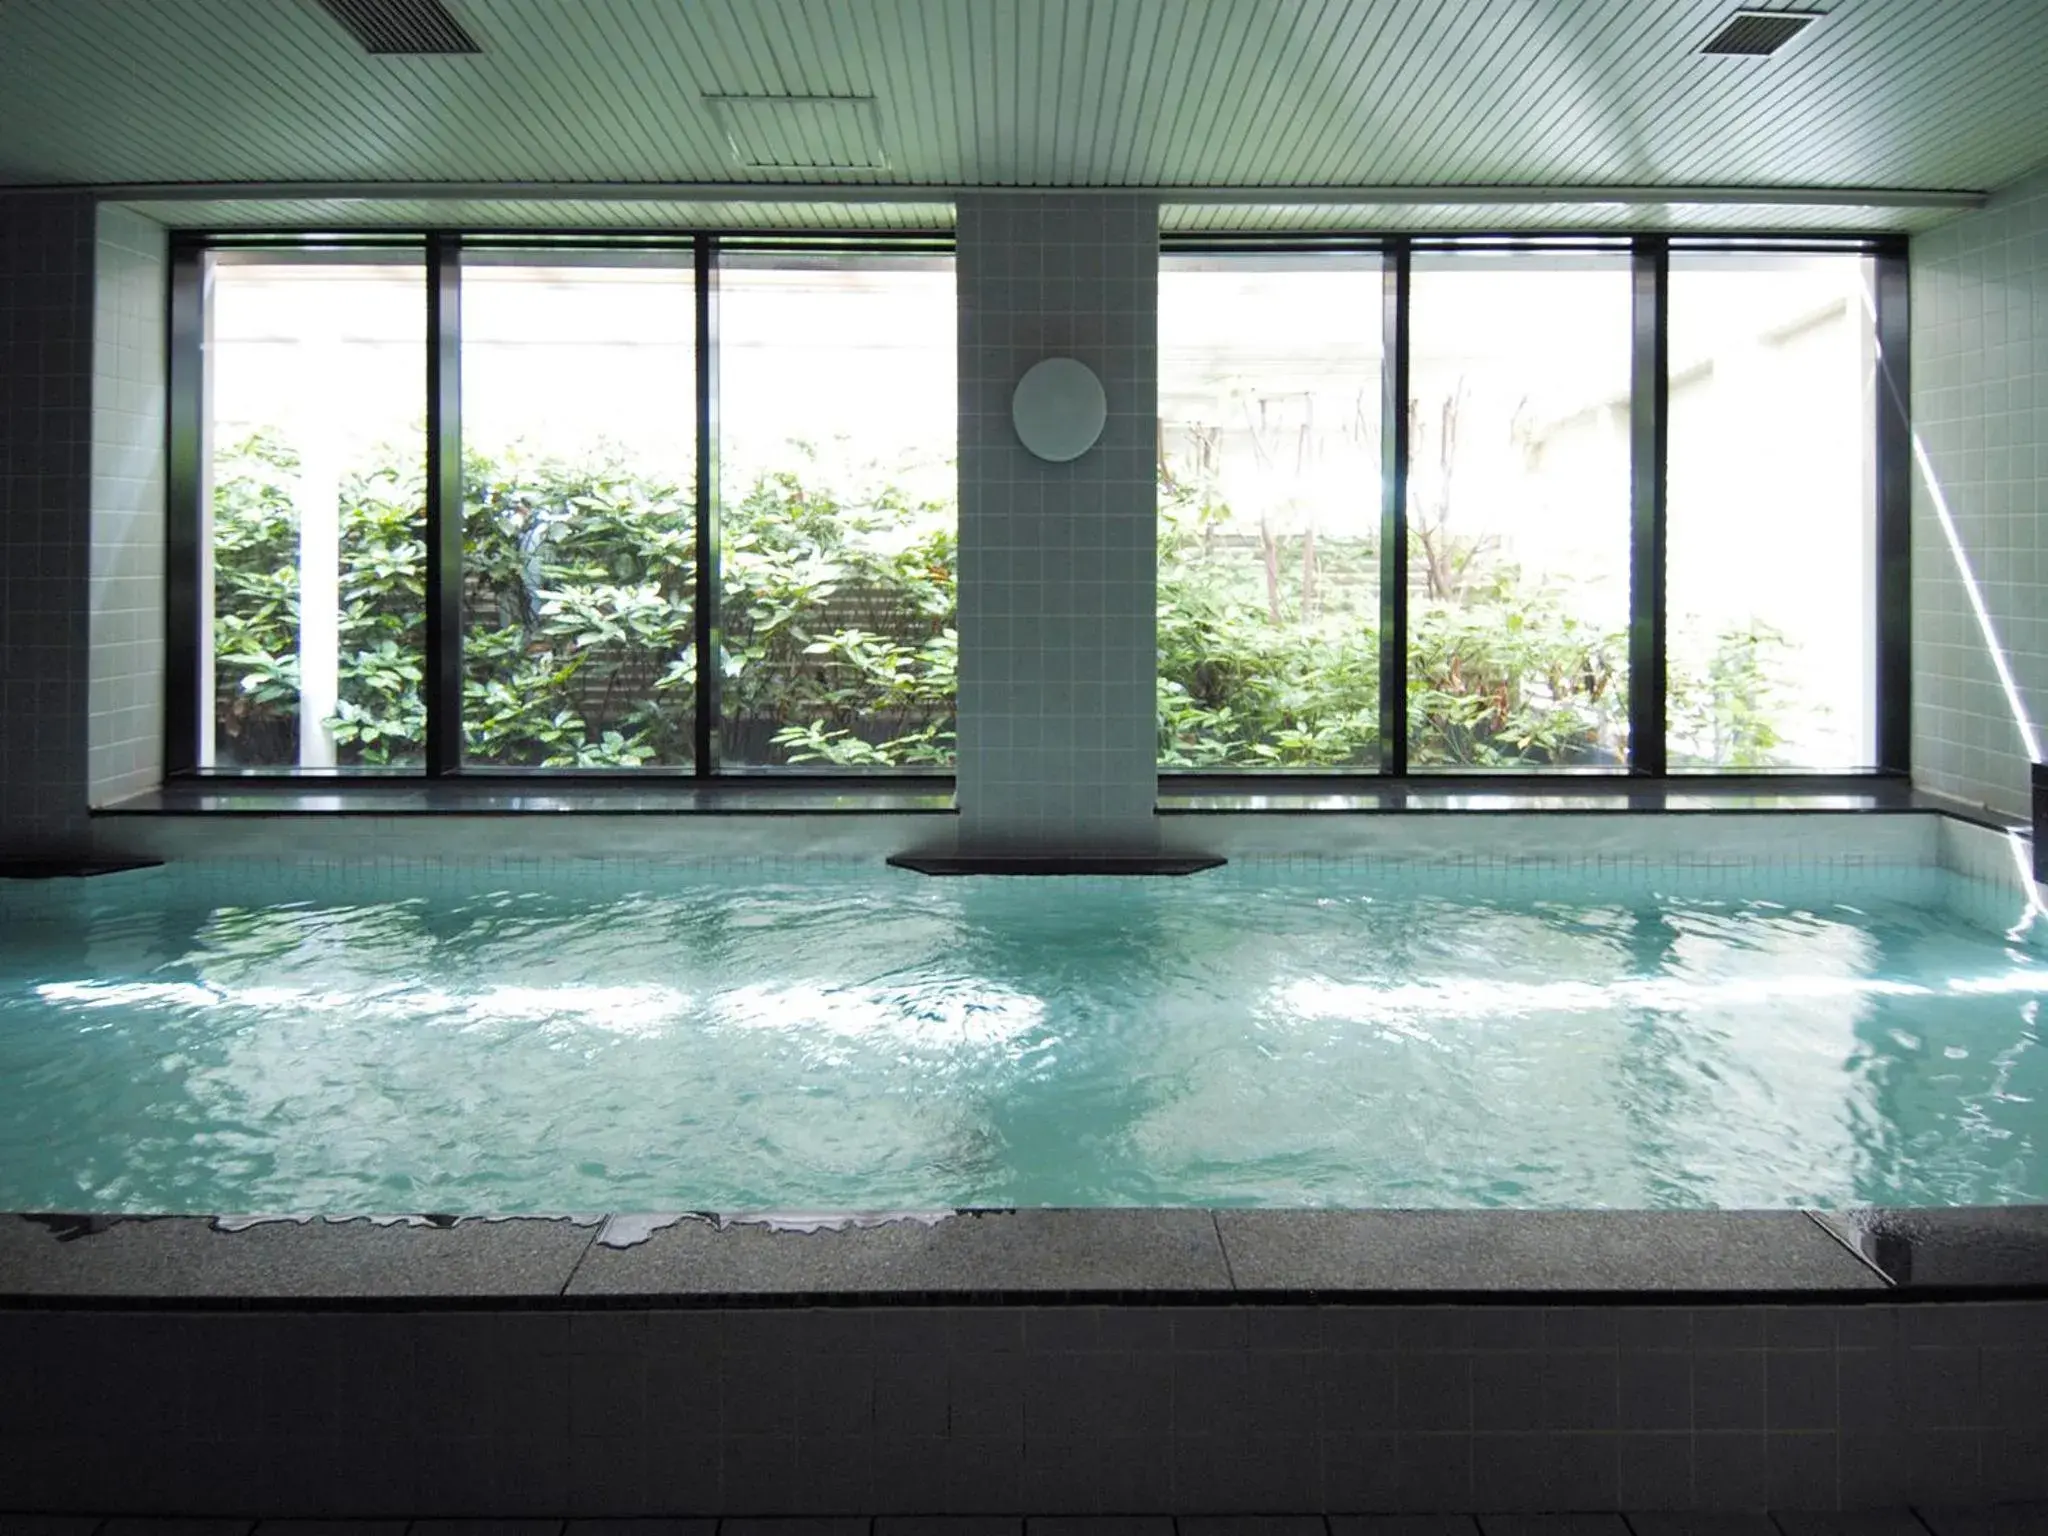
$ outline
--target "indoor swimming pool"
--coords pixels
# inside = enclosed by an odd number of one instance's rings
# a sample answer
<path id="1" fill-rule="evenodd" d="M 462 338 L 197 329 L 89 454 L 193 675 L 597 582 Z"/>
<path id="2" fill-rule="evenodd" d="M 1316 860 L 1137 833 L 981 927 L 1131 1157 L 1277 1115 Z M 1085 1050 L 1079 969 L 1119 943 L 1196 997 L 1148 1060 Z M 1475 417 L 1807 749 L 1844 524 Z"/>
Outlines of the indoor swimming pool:
<path id="1" fill-rule="evenodd" d="M 1464 872 L 1256 858 L 1187 878 L 933 879 L 853 859 L 698 866 L 557 861 L 495 867 L 428 864 L 258 872 L 200 863 L 73 881 L 0 885 L 0 1209 L 212 1213 L 869 1211 L 1028 1206 L 1185 1206 L 1690 1209 L 1996 1204 L 2048 1200 L 2048 1072 L 2037 1015 L 2048 974 L 2020 904 L 1938 868 L 1633 874 L 1525 867 Z"/>

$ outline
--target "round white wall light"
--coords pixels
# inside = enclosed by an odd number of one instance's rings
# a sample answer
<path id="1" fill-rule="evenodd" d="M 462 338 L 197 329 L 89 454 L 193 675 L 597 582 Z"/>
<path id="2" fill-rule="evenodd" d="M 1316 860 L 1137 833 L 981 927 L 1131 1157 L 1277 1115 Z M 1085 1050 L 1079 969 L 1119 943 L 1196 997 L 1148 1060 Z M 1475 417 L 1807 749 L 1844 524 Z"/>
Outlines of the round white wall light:
<path id="1" fill-rule="evenodd" d="M 1025 373 L 1013 393 L 1013 423 L 1019 439 L 1030 452 L 1041 459 L 1056 462 L 1072 461 L 1086 452 L 1098 440 L 1106 420 L 1106 395 L 1101 381 L 1087 365 L 1073 358 L 1059 357 L 1040 360 Z"/>

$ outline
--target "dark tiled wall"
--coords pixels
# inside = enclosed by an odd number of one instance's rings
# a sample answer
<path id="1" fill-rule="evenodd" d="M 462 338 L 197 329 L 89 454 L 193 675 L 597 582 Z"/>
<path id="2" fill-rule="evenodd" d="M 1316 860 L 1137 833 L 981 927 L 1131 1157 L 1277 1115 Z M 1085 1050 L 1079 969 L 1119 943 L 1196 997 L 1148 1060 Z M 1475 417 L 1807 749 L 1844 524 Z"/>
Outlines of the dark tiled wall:
<path id="1" fill-rule="evenodd" d="M 87 772 L 88 628 L 87 588 L 90 556 L 95 209 L 91 199 L 75 197 L 0 197 L 0 858 L 69 847 L 84 840 Z"/>
<path id="2" fill-rule="evenodd" d="M 1148 197 L 964 197 L 958 208 L 960 562 L 961 628 L 958 784 L 962 843 L 979 851 L 1083 851 L 1151 846 L 1156 744 L 1154 628 L 1157 214 Z M 1073 356 L 1097 371 L 1107 394 L 1108 420 L 1098 445 L 1070 463 L 1043 463 L 1024 450 L 1011 425 L 1011 392 L 1030 365 L 1051 356 Z"/>
<path id="3" fill-rule="evenodd" d="M 1851 1507 L 2048 1497 L 2048 1302 L 1780 1306 L 1016 1306 L 388 1313 L 1 1312 L 0 1508 L 201 1514 L 1041 1513 Z"/>

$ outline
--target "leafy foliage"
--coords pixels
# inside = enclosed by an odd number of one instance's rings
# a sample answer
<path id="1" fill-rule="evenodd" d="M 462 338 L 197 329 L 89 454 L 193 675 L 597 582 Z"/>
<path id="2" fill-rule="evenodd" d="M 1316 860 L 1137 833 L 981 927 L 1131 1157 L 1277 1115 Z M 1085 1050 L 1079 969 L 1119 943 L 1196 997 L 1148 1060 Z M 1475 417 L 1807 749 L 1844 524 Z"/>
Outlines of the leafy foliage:
<path id="1" fill-rule="evenodd" d="M 1411 606 L 1408 705 L 1411 761 L 1418 765 L 1496 768 L 1549 765 L 1621 765 L 1626 713 L 1627 633 L 1591 627 L 1571 612 L 1556 588 L 1528 583 L 1515 566 L 1502 565 L 1486 584 L 1463 599 L 1422 602 Z"/>
<path id="2" fill-rule="evenodd" d="M 1773 628 L 1760 624 L 1724 631 L 1716 636 L 1703 673 L 1672 663 L 1667 693 L 1668 751 L 1673 766 L 1713 766 L 1743 769 L 1776 766 L 1781 737 L 1776 714 L 1784 705 L 1783 688 L 1775 668 L 1789 647 L 1783 636 Z"/>
<path id="3" fill-rule="evenodd" d="M 696 567 L 689 488 L 647 478 L 614 452 L 573 463 L 471 454 L 465 459 L 464 726 L 468 759 L 505 766 L 596 767 L 688 763 L 693 750 Z M 722 512 L 719 732 L 725 762 L 883 769 L 951 764 L 958 657 L 955 520 L 946 504 L 913 502 L 892 487 L 851 496 L 788 468 L 757 476 Z M 1375 541 L 1232 535 L 1228 509 L 1169 479 L 1162 481 L 1157 623 L 1160 763 L 1176 768 L 1373 767 L 1379 757 L 1379 551 Z M 1626 717 L 1626 635 L 1585 625 L 1553 584 L 1535 582 L 1493 552 L 1445 538 L 1435 555 L 1459 573 L 1454 590 L 1414 592 L 1410 606 L 1409 729 L 1412 762 L 1485 768 L 1619 762 Z M 217 743 L 223 763 L 295 762 L 299 725 L 296 457 L 275 434 L 257 433 L 216 460 L 214 510 Z M 342 481 L 339 705 L 329 724 L 344 763 L 407 764 L 422 758 L 425 551 L 422 472 L 378 463 Z M 1782 638 L 1761 627 L 1721 634 L 1698 670 L 1673 660 L 1669 684 L 1672 761 L 1758 768 L 1775 762 Z"/>
<path id="4" fill-rule="evenodd" d="M 858 767 L 951 765 L 958 647 L 955 623 L 956 519 L 945 504 L 912 502 L 892 487 L 859 501 L 807 484 L 793 471 L 761 475 L 726 517 L 722 542 L 721 730 L 729 758 Z"/>
<path id="5" fill-rule="evenodd" d="M 512 766 L 599 767 L 688 763 L 693 749 L 696 569 L 690 489 L 639 476 L 615 453 L 575 463 L 469 454 L 464 462 L 464 729 L 468 760 Z M 950 763 L 957 634 L 953 624 L 955 544 L 948 508 L 910 504 L 892 490 L 850 505 L 785 473 L 762 476 L 724 517 L 722 727 L 727 761 L 885 767 Z M 275 764 L 296 761 L 298 729 L 298 526 L 292 498 L 298 460 L 274 434 L 257 433 L 220 456 L 215 465 L 214 526 L 218 746 L 223 762 Z M 420 471 L 378 467 L 343 480 L 340 525 L 342 606 L 338 706 L 330 725 L 343 763 L 398 764 L 420 760 L 424 739 L 424 489 Z"/>
<path id="6" fill-rule="evenodd" d="M 1253 550 L 1224 532 L 1229 510 L 1169 480 L 1162 483 L 1157 619 L 1160 763 L 1170 767 L 1250 767 L 1373 766 L 1379 753 L 1379 636 L 1375 548 L 1277 538 Z"/>
<path id="7" fill-rule="evenodd" d="M 1317 542 L 1305 535 L 1269 540 L 1263 552 L 1227 538 L 1228 511 L 1169 478 L 1162 479 L 1158 618 L 1160 763 L 1170 767 L 1372 768 L 1379 760 L 1378 544 L 1374 539 Z M 1485 541 L 1456 538 L 1440 525 L 1412 564 L 1407 656 L 1410 763 L 1489 770 L 1551 765 L 1619 766 L 1625 758 L 1628 634 L 1585 623 L 1559 583 L 1534 581 Z M 1673 763 L 1751 768 L 1777 764 L 1783 639 L 1762 627 L 1721 633 L 1703 671 L 1672 655 L 1667 681 Z"/>

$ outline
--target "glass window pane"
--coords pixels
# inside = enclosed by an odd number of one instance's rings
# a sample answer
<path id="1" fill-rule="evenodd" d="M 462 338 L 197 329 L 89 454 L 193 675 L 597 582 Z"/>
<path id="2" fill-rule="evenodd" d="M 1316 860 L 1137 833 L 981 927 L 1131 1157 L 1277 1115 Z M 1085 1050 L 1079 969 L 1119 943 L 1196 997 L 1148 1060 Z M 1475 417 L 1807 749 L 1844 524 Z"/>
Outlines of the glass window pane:
<path id="1" fill-rule="evenodd" d="M 1417 769 L 1529 770 L 1621 767 L 1626 761 L 1631 480 L 1630 423 L 1632 308 L 1629 258 L 1619 253 L 1459 253 L 1416 257 L 1412 278 L 1408 573 L 1410 600 L 1408 659 L 1410 762 Z"/>
<path id="2" fill-rule="evenodd" d="M 1164 258 L 1159 292 L 1159 538 L 1158 605 L 1160 764 L 1172 768 L 1374 768 L 1379 763 L 1379 529 L 1381 513 L 1382 275 L 1377 256 Z"/>
<path id="3" fill-rule="evenodd" d="M 202 639 L 201 675 L 213 677 L 212 707 L 202 711 L 198 758 L 201 766 L 339 768 L 418 765 L 423 752 L 425 296 L 421 254 L 361 251 L 308 253 L 219 252 L 207 258 L 204 533 L 211 612 Z"/>
<path id="4" fill-rule="evenodd" d="M 465 252 L 462 273 L 462 427 L 464 447 L 464 752 L 466 761 L 485 765 L 605 768 L 688 765 L 693 759 L 695 667 L 695 279 L 690 252 Z"/>
<path id="5" fill-rule="evenodd" d="M 1875 762 L 1875 344 L 1869 259 L 1857 254 L 1682 254 L 1671 262 L 1667 574 L 1668 642 L 1667 742 L 1673 767 L 1853 769 Z"/>
<path id="6" fill-rule="evenodd" d="M 722 254 L 719 273 L 720 751 L 723 765 L 837 770 L 946 769 L 953 762 L 956 656 L 957 424 L 955 299 L 952 258 L 809 253 Z"/>

